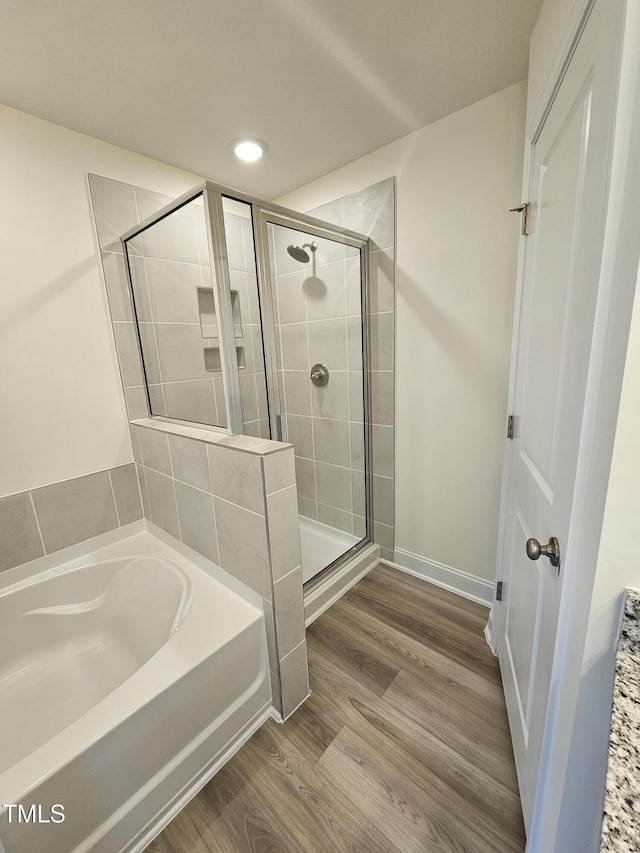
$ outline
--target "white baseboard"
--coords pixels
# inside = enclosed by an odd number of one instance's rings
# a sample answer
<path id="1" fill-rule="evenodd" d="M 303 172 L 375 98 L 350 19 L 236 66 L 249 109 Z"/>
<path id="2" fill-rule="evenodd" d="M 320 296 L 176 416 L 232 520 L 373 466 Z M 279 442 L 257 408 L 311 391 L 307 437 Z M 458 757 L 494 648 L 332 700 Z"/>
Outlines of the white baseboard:
<path id="1" fill-rule="evenodd" d="M 394 562 L 382 560 L 382 562 L 409 574 L 422 579 L 491 608 L 494 597 L 494 583 L 451 567 L 398 548 L 394 552 Z"/>
<path id="2" fill-rule="evenodd" d="M 487 624 L 484 629 L 484 635 L 487 642 L 494 656 L 497 656 L 497 652 L 494 647 L 493 640 L 493 608 L 491 608 L 488 619 Z"/>

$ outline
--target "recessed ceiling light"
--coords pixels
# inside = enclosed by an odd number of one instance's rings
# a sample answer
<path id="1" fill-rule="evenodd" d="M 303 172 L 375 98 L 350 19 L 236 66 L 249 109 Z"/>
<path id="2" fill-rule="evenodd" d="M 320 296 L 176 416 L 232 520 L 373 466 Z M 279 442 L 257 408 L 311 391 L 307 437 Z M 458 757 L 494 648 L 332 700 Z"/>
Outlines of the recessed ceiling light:
<path id="1" fill-rule="evenodd" d="M 232 141 L 231 147 L 236 156 L 240 159 L 247 162 L 254 162 L 260 159 L 267 151 L 267 145 L 262 140 L 255 138 L 243 137 Z"/>

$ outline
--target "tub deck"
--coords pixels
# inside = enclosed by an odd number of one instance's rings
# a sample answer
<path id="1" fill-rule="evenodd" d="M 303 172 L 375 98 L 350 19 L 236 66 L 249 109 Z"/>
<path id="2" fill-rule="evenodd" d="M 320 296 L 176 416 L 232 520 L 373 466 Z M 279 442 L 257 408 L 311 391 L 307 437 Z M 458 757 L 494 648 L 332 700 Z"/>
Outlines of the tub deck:
<path id="1" fill-rule="evenodd" d="M 271 707 L 265 629 L 262 611 L 147 530 L 104 548 L 7 584 L 0 590 L 0 803 L 60 803 L 65 806 L 65 822 L 55 826 L 10 824 L 3 819 L 0 837 L 6 853 L 62 853 L 140 849 L 140 838 L 182 798 L 190 785 L 201 784 L 222 757 Z"/>

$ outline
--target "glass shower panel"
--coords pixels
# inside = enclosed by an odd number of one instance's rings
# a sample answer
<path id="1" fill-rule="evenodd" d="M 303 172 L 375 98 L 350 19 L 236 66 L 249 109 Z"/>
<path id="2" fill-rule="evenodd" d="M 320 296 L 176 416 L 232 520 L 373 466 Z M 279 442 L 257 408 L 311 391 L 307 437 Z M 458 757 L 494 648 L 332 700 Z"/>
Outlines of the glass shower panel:
<path id="1" fill-rule="evenodd" d="M 235 338 L 239 377 L 243 430 L 244 434 L 270 439 L 270 434 L 262 324 L 256 272 L 256 256 L 254 242 L 251 204 L 223 196 L 223 213 Z"/>
<path id="2" fill-rule="evenodd" d="M 305 583 L 367 536 L 365 459 L 363 319 L 360 248 L 271 222 L 267 225 L 274 310 L 280 397 L 279 404 L 284 439 L 294 443 L 298 493 L 303 572 Z"/>
<path id="3" fill-rule="evenodd" d="M 216 316 L 203 196 L 199 195 L 128 240 L 126 247 L 151 415 L 162 416 L 227 428 L 228 421 L 220 363 L 220 342 Z"/>

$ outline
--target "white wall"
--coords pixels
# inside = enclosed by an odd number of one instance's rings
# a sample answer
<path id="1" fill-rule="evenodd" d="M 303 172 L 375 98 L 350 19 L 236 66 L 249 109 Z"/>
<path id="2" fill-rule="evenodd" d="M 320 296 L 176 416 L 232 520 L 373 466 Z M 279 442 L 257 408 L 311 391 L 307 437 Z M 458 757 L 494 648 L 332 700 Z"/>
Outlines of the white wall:
<path id="1" fill-rule="evenodd" d="M 511 336 L 519 219 L 507 211 L 520 202 L 523 154 L 526 86 L 523 81 L 401 139 L 278 200 L 303 212 L 393 175 L 397 175 L 397 413 L 396 548 L 491 581 L 494 576 Z"/>
<path id="2" fill-rule="evenodd" d="M 90 171 L 175 196 L 197 183 L 198 177 L 0 105 L 0 240 L 2 263 L 0 325 L 0 496 L 130 462 L 133 458 L 95 236 L 86 176 Z"/>

